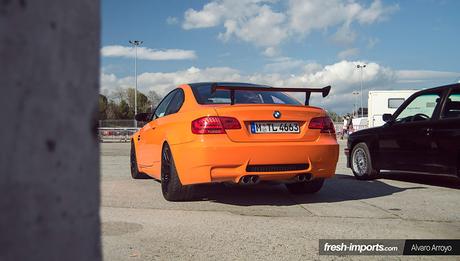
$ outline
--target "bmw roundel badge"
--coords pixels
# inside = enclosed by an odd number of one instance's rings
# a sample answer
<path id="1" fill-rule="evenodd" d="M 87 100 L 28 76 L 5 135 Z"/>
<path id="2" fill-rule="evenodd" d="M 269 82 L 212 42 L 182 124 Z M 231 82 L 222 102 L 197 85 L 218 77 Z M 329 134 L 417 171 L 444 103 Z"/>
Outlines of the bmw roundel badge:
<path id="1" fill-rule="evenodd" d="M 279 119 L 281 116 L 281 112 L 279 111 L 274 111 L 273 116 L 274 118 Z"/>

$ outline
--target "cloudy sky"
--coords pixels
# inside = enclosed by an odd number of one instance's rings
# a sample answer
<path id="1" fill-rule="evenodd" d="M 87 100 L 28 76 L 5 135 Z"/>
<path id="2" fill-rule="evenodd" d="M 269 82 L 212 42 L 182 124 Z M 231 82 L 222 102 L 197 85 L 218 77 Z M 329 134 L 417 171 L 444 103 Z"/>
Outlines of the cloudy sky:
<path id="1" fill-rule="evenodd" d="M 102 0 L 101 93 L 107 93 L 118 88 L 134 87 L 134 52 L 128 43 L 129 40 L 144 40 L 142 47 L 138 49 L 138 79 L 139 89 L 146 92 L 152 89 L 163 95 L 181 83 L 205 81 L 240 81 L 290 87 L 320 87 L 332 84 L 331 96 L 324 98 L 315 97 L 311 103 L 342 114 L 353 109 L 353 90 L 360 90 L 360 83 L 362 78 L 365 102 L 368 90 L 419 89 L 460 81 L 460 35 L 459 0 L 413 0 L 409 1 L 357 0 L 231 0 L 196 1 Z M 356 68 L 356 64 L 367 64 L 363 71 Z"/>

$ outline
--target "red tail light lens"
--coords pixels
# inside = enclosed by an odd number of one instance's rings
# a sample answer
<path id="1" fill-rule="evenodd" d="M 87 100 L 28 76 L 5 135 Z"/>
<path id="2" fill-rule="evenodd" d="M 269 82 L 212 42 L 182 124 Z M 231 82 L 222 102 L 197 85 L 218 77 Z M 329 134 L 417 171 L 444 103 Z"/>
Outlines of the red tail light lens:
<path id="1" fill-rule="evenodd" d="M 241 126 L 238 120 L 232 117 L 219 117 L 220 120 L 225 130 L 226 129 L 241 129 Z"/>
<path id="2" fill-rule="evenodd" d="M 226 129 L 241 129 L 241 126 L 238 120 L 232 117 L 207 116 L 208 117 L 203 117 L 192 121 L 191 127 L 192 129 L 192 133 L 197 134 L 224 134 Z"/>
<path id="3" fill-rule="evenodd" d="M 329 117 L 317 117 L 311 119 L 309 125 L 309 129 L 320 129 L 321 131 L 321 133 L 335 133 L 335 129 L 334 125 L 332 121 Z"/>

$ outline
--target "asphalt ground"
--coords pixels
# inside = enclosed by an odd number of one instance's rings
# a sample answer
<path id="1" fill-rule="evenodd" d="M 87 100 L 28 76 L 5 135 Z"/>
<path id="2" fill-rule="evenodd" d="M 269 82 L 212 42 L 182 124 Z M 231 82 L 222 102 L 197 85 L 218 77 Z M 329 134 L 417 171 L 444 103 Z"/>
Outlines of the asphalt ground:
<path id="1" fill-rule="evenodd" d="M 327 181 L 319 193 L 312 195 L 291 195 L 282 185 L 230 186 L 214 185 L 201 187 L 207 198 L 190 202 L 168 202 L 162 198 L 160 183 L 152 179 L 132 180 L 129 171 L 129 143 L 101 143 L 101 210 L 103 253 L 105 260 L 307 260 L 348 260 L 352 259 L 371 260 L 431 260 L 435 257 L 381 256 L 318 256 L 318 239 L 460 239 L 460 180 L 450 177 L 420 175 L 401 173 L 386 173 L 376 180 L 368 181 L 357 181 L 346 167 L 343 152 L 344 142 L 340 140 L 341 152 L 335 177 Z M 458 261 L 458 256 L 435 258 Z"/>

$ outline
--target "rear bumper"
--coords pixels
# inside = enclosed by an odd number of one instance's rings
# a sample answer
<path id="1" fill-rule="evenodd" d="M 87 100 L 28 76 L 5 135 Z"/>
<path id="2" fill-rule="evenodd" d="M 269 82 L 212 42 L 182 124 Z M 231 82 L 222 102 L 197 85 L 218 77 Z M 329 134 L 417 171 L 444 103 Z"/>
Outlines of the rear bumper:
<path id="1" fill-rule="evenodd" d="M 238 182 L 244 175 L 258 175 L 260 180 L 288 180 L 294 178 L 297 174 L 309 173 L 315 178 L 328 178 L 334 175 L 338 159 L 339 147 L 334 137 L 325 134 L 313 142 L 275 142 L 271 143 L 263 142 L 241 143 L 231 141 L 224 135 L 210 135 L 202 139 L 187 143 L 172 145 L 171 148 L 180 180 L 183 185 L 216 182 Z M 258 165 L 282 165 L 298 164 L 308 165 L 305 169 L 298 170 L 259 172 L 251 170 L 251 166 Z"/>

